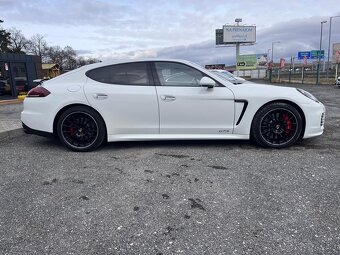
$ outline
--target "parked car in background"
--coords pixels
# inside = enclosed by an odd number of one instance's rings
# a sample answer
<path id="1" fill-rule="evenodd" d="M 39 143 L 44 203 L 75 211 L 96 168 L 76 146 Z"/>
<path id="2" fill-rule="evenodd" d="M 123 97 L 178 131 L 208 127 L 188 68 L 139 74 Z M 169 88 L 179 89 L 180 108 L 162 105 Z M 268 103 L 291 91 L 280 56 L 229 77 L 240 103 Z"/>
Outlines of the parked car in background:
<path id="1" fill-rule="evenodd" d="M 87 151 L 94 150 L 107 141 L 176 140 L 219 139 L 252 139 L 261 146 L 275 148 L 282 148 L 292 145 L 301 139 L 319 136 L 324 132 L 325 108 L 312 94 L 300 89 L 276 86 L 253 84 L 234 85 L 219 75 L 189 61 L 168 59 L 149 59 L 123 62 L 110 61 L 87 65 L 47 81 L 30 90 L 24 101 L 24 109 L 20 116 L 26 132 L 42 135 L 55 135 L 68 148 L 75 151 Z"/>
<path id="2" fill-rule="evenodd" d="M 0 95 L 9 95 L 11 94 L 11 90 L 10 85 L 8 82 L 8 79 L 3 79 L 5 80 L 0 80 Z"/>
<path id="3" fill-rule="evenodd" d="M 336 83 L 335 83 L 338 88 L 340 88 L 340 76 L 339 76 L 336 81 Z"/>
<path id="4" fill-rule="evenodd" d="M 211 69 L 213 70 L 208 70 L 210 71 L 225 78 L 234 84 L 241 84 L 247 82 L 244 78 L 238 77 L 229 72 L 229 71 L 221 69 Z"/>

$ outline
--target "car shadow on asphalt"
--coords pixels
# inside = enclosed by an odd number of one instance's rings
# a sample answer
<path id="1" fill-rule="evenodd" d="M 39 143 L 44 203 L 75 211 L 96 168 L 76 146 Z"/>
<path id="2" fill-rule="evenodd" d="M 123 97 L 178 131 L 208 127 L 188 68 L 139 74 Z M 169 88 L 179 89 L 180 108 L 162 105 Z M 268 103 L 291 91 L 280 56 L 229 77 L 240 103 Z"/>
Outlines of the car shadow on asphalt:
<path id="1" fill-rule="evenodd" d="M 131 141 L 113 142 L 109 142 L 97 149 L 99 151 L 123 150 L 128 148 L 143 149 L 141 148 L 149 149 L 158 148 L 162 149 L 181 148 L 191 149 L 204 148 L 208 149 L 211 148 L 220 148 L 226 150 L 244 149 L 249 150 L 276 150 L 271 148 L 264 148 L 257 145 L 252 140 L 165 140 L 163 141 Z M 279 149 L 279 151 L 296 151 L 309 149 L 320 150 L 330 150 L 334 148 L 330 145 L 325 145 L 318 137 L 304 140 L 294 145 L 287 148 Z M 51 148 L 62 151 L 69 151 L 58 139 L 50 137 L 40 137 L 33 135 L 27 135 L 34 139 L 34 143 L 42 149 L 51 149 Z"/>

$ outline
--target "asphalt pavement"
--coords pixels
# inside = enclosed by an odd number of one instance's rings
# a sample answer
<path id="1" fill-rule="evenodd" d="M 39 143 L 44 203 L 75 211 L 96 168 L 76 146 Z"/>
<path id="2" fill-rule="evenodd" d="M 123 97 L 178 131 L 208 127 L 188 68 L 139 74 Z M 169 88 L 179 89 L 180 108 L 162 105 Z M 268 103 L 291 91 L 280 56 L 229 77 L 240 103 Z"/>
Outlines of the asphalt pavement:
<path id="1" fill-rule="evenodd" d="M 319 98 L 327 106 L 325 135 L 314 139 L 305 140 L 301 144 L 282 150 L 260 148 L 247 141 L 190 141 L 168 142 L 133 142 L 111 143 L 96 151 L 87 153 L 70 152 L 56 140 L 26 134 L 0 141 L 0 206 L 0 254 L 200 254 L 340 254 L 340 209 L 340 90 L 330 86 L 299 85 Z"/>
<path id="2" fill-rule="evenodd" d="M 9 104 L 1 104 L 4 101 L 0 101 L 0 136 L 0 141 L 6 139 L 10 138 L 14 138 L 18 136 L 23 134 L 21 127 L 20 114 L 23 108 L 23 106 L 22 102 L 17 100 L 12 101 L 16 101 L 21 103 Z"/>

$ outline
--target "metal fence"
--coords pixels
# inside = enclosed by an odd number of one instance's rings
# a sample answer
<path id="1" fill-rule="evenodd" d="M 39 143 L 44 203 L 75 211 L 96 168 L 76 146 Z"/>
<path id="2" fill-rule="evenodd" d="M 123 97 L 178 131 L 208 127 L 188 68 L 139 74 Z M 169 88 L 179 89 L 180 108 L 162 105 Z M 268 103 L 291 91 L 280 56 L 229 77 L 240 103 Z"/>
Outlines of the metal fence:
<path id="1" fill-rule="evenodd" d="M 316 84 L 317 82 L 317 71 L 315 70 L 306 70 L 304 69 L 283 71 L 279 69 L 273 69 L 271 70 L 267 70 L 266 77 L 266 78 L 272 82 L 292 83 L 311 84 Z M 334 70 L 325 71 L 320 71 L 319 74 L 319 84 L 335 84 L 336 79 L 339 74 L 336 70 L 332 69 Z"/>

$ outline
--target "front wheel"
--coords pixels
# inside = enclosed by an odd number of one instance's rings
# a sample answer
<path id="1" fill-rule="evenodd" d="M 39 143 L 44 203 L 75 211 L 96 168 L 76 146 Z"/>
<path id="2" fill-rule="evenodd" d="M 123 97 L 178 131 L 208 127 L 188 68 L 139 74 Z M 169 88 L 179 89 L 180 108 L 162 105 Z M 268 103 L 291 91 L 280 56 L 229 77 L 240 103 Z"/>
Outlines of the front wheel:
<path id="1" fill-rule="evenodd" d="M 106 133 L 105 124 L 101 117 L 97 112 L 90 108 L 81 106 L 77 106 L 68 109 L 62 113 L 57 123 L 57 130 L 58 136 L 60 140 L 65 146 L 74 151 L 78 151 L 80 152 L 93 150 L 97 148 L 104 142 Z"/>
<path id="2" fill-rule="evenodd" d="M 252 123 L 251 131 L 251 135 L 255 142 L 260 145 L 264 147 L 279 148 L 284 148 L 289 146 L 297 142 L 301 136 L 302 130 L 302 118 L 300 114 L 295 107 L 285 103 L 274 103 L 267 105 L 261 109 L 256 113 Z"/>

